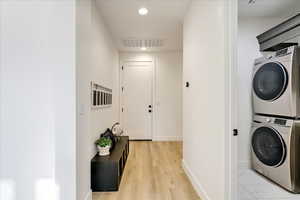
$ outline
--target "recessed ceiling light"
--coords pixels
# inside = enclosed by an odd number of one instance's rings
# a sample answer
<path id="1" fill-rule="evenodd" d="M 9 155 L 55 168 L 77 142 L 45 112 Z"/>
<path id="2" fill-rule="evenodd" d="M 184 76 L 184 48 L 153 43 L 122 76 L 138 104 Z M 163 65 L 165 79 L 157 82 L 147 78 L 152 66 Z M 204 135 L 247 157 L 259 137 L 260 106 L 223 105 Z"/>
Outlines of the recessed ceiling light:
<path id="1" fill-rule="evenodd" d="M 143 51 L 146 51 L 148 49 L 145 47 L 141 47 L 142 52 Z"/>
<path id="2" fill-rule="evenodd" d="M 144 8 L 140 8 L 138 11 L 139 14 L 143 16 L 148 14 L 148 9 L 143 7 Z"/>

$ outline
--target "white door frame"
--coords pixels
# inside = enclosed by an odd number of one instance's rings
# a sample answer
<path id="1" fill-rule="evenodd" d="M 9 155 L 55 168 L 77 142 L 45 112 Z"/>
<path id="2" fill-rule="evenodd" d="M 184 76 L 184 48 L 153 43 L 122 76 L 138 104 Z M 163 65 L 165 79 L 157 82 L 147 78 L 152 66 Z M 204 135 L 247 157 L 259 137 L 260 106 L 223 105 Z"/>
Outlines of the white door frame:
<path id="1" fill-rule="evenodd" d="M 227 6 L 225 6 L 226 11 L 227 15 L 225 24 L 228 28 L 226 29 L 227 37 L 227 48 L 225 48 L 225 54 L 228 58 L 227 63 L 227 67 L 228 71 L 227 73 L 226 82 L 227 102 L 225 102 L 227 105 L 226 113 L 227 117 L 226 125 L 225 146 L 225 193 L 224 195 L 226 200 L 238 200 L 237 193 L 238 195 L 238 160 L 237 153 L 238 141 L 238 137 L 233 135 L 233 130 L 238 128 L 237 120 L 238 116 L 238 87 L 237 89 L 238 82 L 237 75 L 238 77 L 237 64 L 237 43 L 238 25 L 238 0 L 229 0 Z"/>
<path id="2" fill-rule="evenodd" d="M 154 134 L 156 131 L 156 86 L 156 70 L 155 59 L 151 57 L 152 58 L 145 58 L 141 59 L 137 58 L 131 58 L 125 59 L 120 61 L 119 74 L 120 74 L 119 85 L 119 117 L 121 126 L 123 125 L 122 112 L 123 99 L 122 98 L 122 88 L 123 76 L 123 72 L 122 68 L 125 64 L 133 62 L 137 62 L 148 63 L 152 66 L 152 113 L 151 132 L 151 140 L 155 139 L 154 138 Z"/>

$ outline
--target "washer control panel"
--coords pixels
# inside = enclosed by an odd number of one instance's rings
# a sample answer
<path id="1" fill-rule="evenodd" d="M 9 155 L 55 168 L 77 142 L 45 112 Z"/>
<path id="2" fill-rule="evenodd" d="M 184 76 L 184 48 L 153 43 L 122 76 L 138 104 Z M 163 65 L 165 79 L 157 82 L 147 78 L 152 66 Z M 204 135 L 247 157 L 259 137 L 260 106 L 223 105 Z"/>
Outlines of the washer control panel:
<path id="1" fill-rule="evenodd" d="M 288 127 L 292 126 L 295 121 L 296 120 L 290 119 L 276 117 L 266 116 L 255 115 L 253 119 L 253 122 L 257 124 L 261 123 L 268 124 L 273 124 L 275 125 Z"/>
<path id="2" fill-rule="evenodd" d="M 287 120 L 283 119 L 281 119 L 275 118 L 274 123 L 275 124 L 281 125 L 284 126 L 287 124 Z"/>

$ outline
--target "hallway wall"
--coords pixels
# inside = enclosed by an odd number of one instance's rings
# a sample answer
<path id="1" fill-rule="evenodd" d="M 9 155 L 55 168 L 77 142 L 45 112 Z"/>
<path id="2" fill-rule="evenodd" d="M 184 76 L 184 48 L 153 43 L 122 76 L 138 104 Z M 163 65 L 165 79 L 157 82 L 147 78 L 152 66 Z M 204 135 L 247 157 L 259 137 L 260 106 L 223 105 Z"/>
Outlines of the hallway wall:
<path id="1" fill-rule="evenodd" d="M 75 0 L 61 1 L 24 1 L 0 1 L 0 97 L 1 101 L 0 110 L 0 200 L 76 200 L 76 195 L 76 153 L 75 129 L 76 125 L 75 56 Z"/>
<path id="2" fill-rule="evenodd" d="M 155 64 L 155 100 L 154 105 L 155 113 L 155 119 L 153 135 L 153 140 L 159 141 L 163 141 L 182 140 L 182 51 L 171 51 L 169 52 L 147 53 L 121 53 L 120 56 L 121 63 L 127 60 L 133 60 L 137 61 L 152 60 Z"/>
<path id="3" fill-rule="evenodd" d="M 114 122 L 118 121 L 119 104 L 118 99 L 118 62 L 119 64 L 118 52 L 112 40 L 111 35 L 108 31 L 94 0 L 77 0 L 76 16 L 77 20 L 76 35 L 77 49 L 76 47 L 77 65 L 77 96 L 78 100 L 77 105 L 77 200 L 84 200 L 91 199 L 90 186 L 90 160 L 96 153 L 96 148 L 94 144 L 95 140 L 108 128 L 112 126 Z M 91 81 L 113 89 L 113 106 L 100 109 L 91 109 Z"/>
<path id="4" fill-rule="evenodd" d="M 225 200 L 227 195 L 226 191 L 225 176 L 229 172 L 226 170 L 225 159 L 226 153 L 225 143 L 228 138 L 224 135 L 228 134 L 228 112 L 229 102 L 228 97 L 229 91 L 229 67 L 227 61 L 227 26 L 226 26 L 228 18 L 226 12 L 228 6 L 226 1 L 192 1 L 189 9 L 185 17 L 184 24 L 183 55 L 183 82 L 190 82 L 190 87 L 183 89 L 183 166 L 198 193 L 203 200 Z"/>
<path id="5" fill-rule="evenodd" d="M 168 141 L 171 140 L 182 140 L 182 51 L 178 52 L 162 52 L 156 54 L 156 103 L 156 109 L 157 113 L 156 122 L 156 127 L 155 134 L 153 139 L 161 141 L 164 140 Z"/>

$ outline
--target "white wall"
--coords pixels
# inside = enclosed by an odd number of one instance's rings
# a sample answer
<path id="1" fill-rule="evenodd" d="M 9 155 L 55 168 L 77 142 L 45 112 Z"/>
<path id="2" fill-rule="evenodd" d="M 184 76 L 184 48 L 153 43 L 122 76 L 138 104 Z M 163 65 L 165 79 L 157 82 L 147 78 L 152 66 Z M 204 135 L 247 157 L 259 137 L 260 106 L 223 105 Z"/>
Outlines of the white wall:
<path id="1" fill-rule="evenodd" d="M 169 52 L 167 53 L 163 52 L 156 55 L 156 120 L 156 128 L 153 140 L 182 140 L 182 52 Z"/>
<path id="2" fill-rule="evenodd" d="M 119 104 L 118 99 L 118 64 L 119 62 L 118 53 L 113 43 L 110 35 L 95 4 L 95 0 L 77 0 L 77 7 L 76 11 L 77 15 L 77 36 L 76 40 L 77 44 L 76 52 L 77 58 L 77 85 L 78 99 L 77 106 L 78 106 L 77 121 L 77 200 L 83 200 L 90 199 L 90 161 L 96 153 L 94 142 L 99 136 L 104 131 L 112 126 L 114 122 L 118 121 Z M 98 109 L 91 109 L 90 82 L 93 81 L 113 89 L 113 106 L 108 108 Z"/>
<path id="3" fill-rule="evenodd" d="M 75 2 L 71 0 L 65 1 L 54 0 L 50 1 L 0 1 L 0 23 L 1 75 L 1 82 L 0 86 L 1 92 L 1 117 L 0 144 L 1 148 L 0 157 L 0 199 L 7 200 L 72 200 L 76 199 L 75 148 L 75 112 L 76 108 L 75 101 L 75 12 Z"/>
<path id="4" fill-rule="evenodd" d="M 227 174 L 225 163 L 225 142 L 228 125 L 228 87 L 229 83 L 228 78 L 229 70 L 226 50 L 227 46 L 227 5 L 222 1 L 206 1 L 195 1 L 191 3 L 184 20 L 183 59 L 183 82 L 190 81 L 190 88 L 183 88 L 183 166 L 198 193 L 203 200 L 222 200 L 226 198 L 225 172 Z"/>
<path id="5" fill-rule="evenodd" d="M 257 41 L 256 36 L 262 33 L 283 21 L 279 18 L 273 18 L 251 17 L 246 18 L 244 17 L 239 17 L 238 28 L 238 95 L 239 99 L 238 110 L 238 128 L 240 132 L 238 139 L 238 155 L 239 165 L 241 168 L 250 167 L 250 146 L 251 148 L 250 140 L 250 136 L 252 116 L 251 87 L 252 79 L 252 70 L 253 64 L 255 59 L 261 57 L 262 55 L 259 50 L 259 46 Z"/>
<path id="6" fill-rule="evenodd" d="M 182 51 L 176 52 L 171 52 L 147 53 L 122 53 L 120 56 L 120 62 L 122 63 L 128 61 L 145 61 L 152 60 L 155 64 L 155 75 L 154 79 L 155 83 L 155 92 L 154 96 L 155 100 L 154 106 L 155 112 L 153 113 L 155 122 L 154 123 L 153 140 L 160 141 L 182 140 Z"/>

